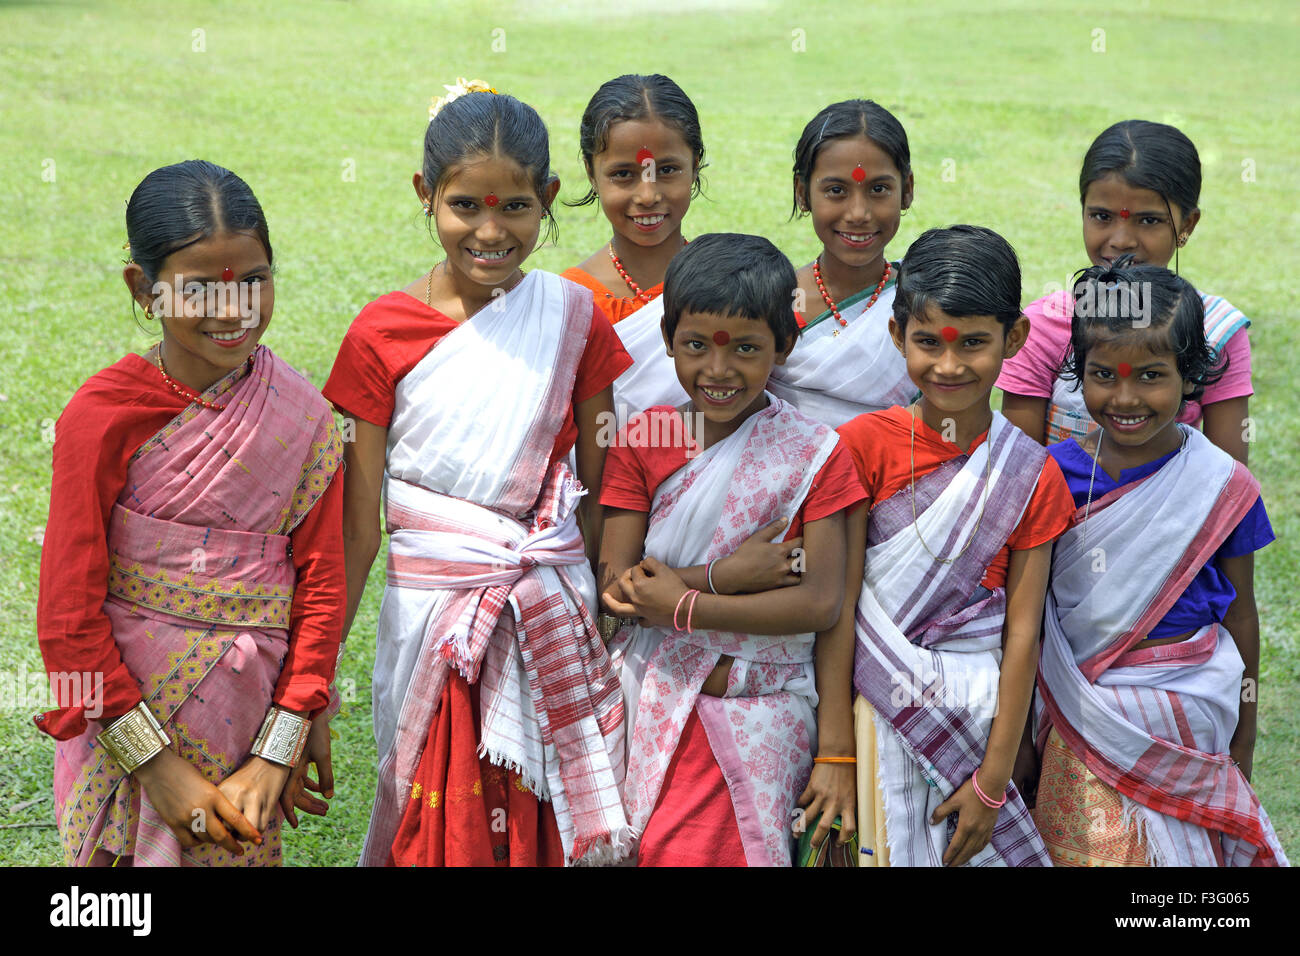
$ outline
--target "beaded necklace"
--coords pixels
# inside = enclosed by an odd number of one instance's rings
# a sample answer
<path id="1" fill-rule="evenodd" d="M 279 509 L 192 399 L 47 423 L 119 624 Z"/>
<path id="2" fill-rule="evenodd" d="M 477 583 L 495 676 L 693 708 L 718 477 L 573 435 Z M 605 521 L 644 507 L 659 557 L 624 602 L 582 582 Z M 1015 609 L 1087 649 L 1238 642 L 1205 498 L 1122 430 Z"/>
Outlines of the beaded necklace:
<path id="1" fill-rule="evenodd" d="M 201 398 L 199 393 L 177 382 L 169 376 L 164 366 L 160 343 L 156 355 L 156 364 L 165 382 L 175 393 L 189 401 L 215 411 L 221 411 L 225 409 L 228 403 L 219 405 Z M 249 361 L 253 358 L 250 354 Z"/>
<path id="2" fill-rule="evenodd" d="M 829 294 L 821 276 L 819 256 L 813 263 L 813 272 L 816 283 L 825 303 L 835 319 L 839 322 L 841 329 L 847 327 L 848 322 L 842 318 L 836 304 Z M 869 311 L 876 302 L 891 274 L 892 270 L 891 264 L 886 260 L 885 268 L 879 281 L 864 311 Z M 836 330 L 831 337 L 839 336 L 840 330 Z"/>

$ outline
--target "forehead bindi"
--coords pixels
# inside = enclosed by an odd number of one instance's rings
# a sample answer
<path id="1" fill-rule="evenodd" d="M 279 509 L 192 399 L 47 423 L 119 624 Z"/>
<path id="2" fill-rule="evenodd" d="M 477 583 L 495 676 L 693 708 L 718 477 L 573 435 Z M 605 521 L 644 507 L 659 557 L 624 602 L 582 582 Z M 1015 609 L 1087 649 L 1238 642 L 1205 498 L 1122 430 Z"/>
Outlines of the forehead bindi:
<path id="1" fill-rule="evenodd" d="M 658 163 L 673 162 L 689 166 L 692 158 L 691 150 L 680 130 L 670 124 L 654 119 L 617 121 L 610 127 L 604 149 L 596 155 L 602 163 L 628 163 L 639 165 L 647 159 L 651 159 Z"/>
<path id="2" fill-rule="evenodd" d="M 763 345 L 774 345 L 775 337 L 767 323 L 761 319 L 751 319 L 740 316 L 725 316 L 713 313 L 694 313 L 686 312 L 679 320 L 677 334 L 705 339 L 720 346 L 746 344 Z"/>
<path id="3" fill-rule="evenodd" d="M 813 179 L 845 179 L 860 183 L 887 180 L 897 183 L 900 179 L 900 173 L 887 153 L 863 135 L 851 137 L 842 137 L 828 142 L 818 151 L 812 174 Z"/>
<path id="4" fill-rule="evenodd" d="M 479 157 L 453 169 L 444 181 L 441 191 L 444 196 L 467 197 L 481 201 L 488 196 L 496 197 L 499 202 L 534 198 L 533 185 L 526 170 L 514 160 L 503 156 Z"/>
<path id="5" fill-rule="evenodd" d="M 1132 186 L 1116 174 L 1112 174 L 1090 183 L 1085 196 L 1084 206 L 1104 209 L 1126 219 L 1135 216 L 1159 215 L 1164 216 L 1175 207 L 1171 204 L 1167 211 L 1164 198 L 1156 191 Z"/>
<path id="6" fill-rule="evenodd" d="M 269 270 L 265 248 L 255 235 L 247 233 L 219 233 L 186 246 L 168 257 L 160 270 L 160 274 L 177 273 L 194 279 L 231 281 L 261 270 Z"/>

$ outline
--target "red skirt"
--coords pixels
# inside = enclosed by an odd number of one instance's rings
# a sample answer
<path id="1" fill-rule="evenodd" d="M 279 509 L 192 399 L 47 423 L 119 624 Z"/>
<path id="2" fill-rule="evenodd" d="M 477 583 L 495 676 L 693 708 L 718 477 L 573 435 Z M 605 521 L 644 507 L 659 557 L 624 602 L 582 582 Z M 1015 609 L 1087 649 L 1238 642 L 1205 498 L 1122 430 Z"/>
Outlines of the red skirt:
<path id="1" fill-rule="evenodd" d="M 730 793 L 697 712 L 692 710 L 666 774 L 658 801 L 641 838 L 638 866 L 743 867 L 747 865 Z"/>
<path id="2" fill-rule="evenodd" d="M 390 862 L 397 866 L 563 866 L 562 843 L 550 803 L 541 801 L 522 784 L 519 774 L 491 764 L 486 756 L 478 757 L 480 717 L 479 685 L 470 685 L 455 670 L 448 678 L 415 775 L 411 795 L 394 841 Z"/>

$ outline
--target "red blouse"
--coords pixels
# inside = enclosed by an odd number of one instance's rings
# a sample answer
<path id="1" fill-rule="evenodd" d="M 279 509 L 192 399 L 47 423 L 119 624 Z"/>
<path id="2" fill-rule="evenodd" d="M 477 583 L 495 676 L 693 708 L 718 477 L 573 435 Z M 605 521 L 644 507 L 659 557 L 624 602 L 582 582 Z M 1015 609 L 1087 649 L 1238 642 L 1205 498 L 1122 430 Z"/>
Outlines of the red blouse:
<path id="1" fill-rule="evenodd" d="M 596 278 L 578 267 L 573 267 L 560 274 L 565 278 L 584 286 L 592 291 L 597 306 L 601 308 L 608 321 L 616 323 L 634 313 L 664 292 L 662 282 L 642 291 L 646 298 L 639 298 L 633 295 L 617 296 Z"/>
<path id="2" fill-rule="evenodd" d="M 190 404 L 166 385 L 155 367 L 133 353 L 88 379 L 68 403 L 56 425 L 50 507 L 41 560 L 37 632 L 47 672 L 91 672 L 103 674 L 102 724 L 126 712 L 142 700 L 139 683 L 125 667 L 104 611 L 109 569 L 107 525 L 112 508 L 125 485 L 129 460 L 138 448 Z M 319 712 L 328 704 L 345 610 L 345 581 L 342 541 L 342 471 L 291 535 L 296 581 L 291 609 L 289 648 L 273 698 L 275 704 L 297 711 Z M 83 705 L 58 708 L 35 718 L 38 727 L 60 741 L 79 736 L 87 726 Z"/>
<path id="3" fill-rule="evenodd" d="M 322 394 L 342 413 L 354 415 L 374 425 L 387 429 L 394 409 L 397 384 L 459 323 L 404 292 L 392 291 L 365 306 L 347 331 Z M 578 431 L 572 407 L 602 392 L 633 363 L 615 332 L 597 305 L 593 307 L 593 317 L 574 381 L 573 400 L 554 445 L 551 464 L 566 456 L 577 440 Z"/>
<path id="4" fill-rule="evenodd" d="M 872 505 L 888 499 L 912 482 L 913 460 L 909 455 L 909 435 L 913 420 L 912 413 L 899 406 L 858 416 L 838 429 L 853 458 Z M 1054 459 L 1048 456 L 1042 467 L 1037 484 L 1019 524 L 989 566 L 981 584 L 988 589 L 1006 585 L 1011 550 L 1028 550 L 1055 539 L 1070 527 L 1076 509 L 1063 474 Z M 917 418 L 914 451 L 915 476 L 919 478 L 962 454 L 962 450 Z M 971 452 L 987 439 L 987 431 L 973 441 Z"/>

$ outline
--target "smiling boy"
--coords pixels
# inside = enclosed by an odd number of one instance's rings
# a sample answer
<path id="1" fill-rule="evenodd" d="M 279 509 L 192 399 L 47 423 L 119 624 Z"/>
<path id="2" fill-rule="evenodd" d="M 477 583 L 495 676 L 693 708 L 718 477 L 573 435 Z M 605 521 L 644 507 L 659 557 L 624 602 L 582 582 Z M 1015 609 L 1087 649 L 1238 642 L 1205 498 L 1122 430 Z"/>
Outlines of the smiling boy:
<path id="1" fill-rule="evenodd" d="M 790 820 L 798 800 L 828 821 L 841 814 L 846 837 L 852 832 L 853 777 L 851 764 L 826 762 L 813 774 L 813 754 L 850 758 L 853 750 L 847 658 L 837 672 L 826 668 L 817 635 L 840 616 L 844 596 L 844 515 L 864 497 L 850 459 L 833 431 L 766 392 L 769 374 L 789 355 L 798 333 L 791 302 L 796 279 L 789 261 L 765 238 L 715 233 L 697 238 L 674 258 L 665 278 L 663 335 L 688 402 L 677 408 L 659 405 L 633 417 L 621 439 L 636 431 L 638 418 L 683 420 L 677 428 L 641 428 L 646 435 L 683 434 L 677 447 L 648 447 L 623 439 L 608 451 L 601 501 L 607 510 L 599 571 L 603 605 L 615 614 L 640 620 L 621 629 L 610 648 L 623 684 L 630 735 L 625 801 L 633 828 L 640 833 L 640 865 L 790 865 Z"/>

